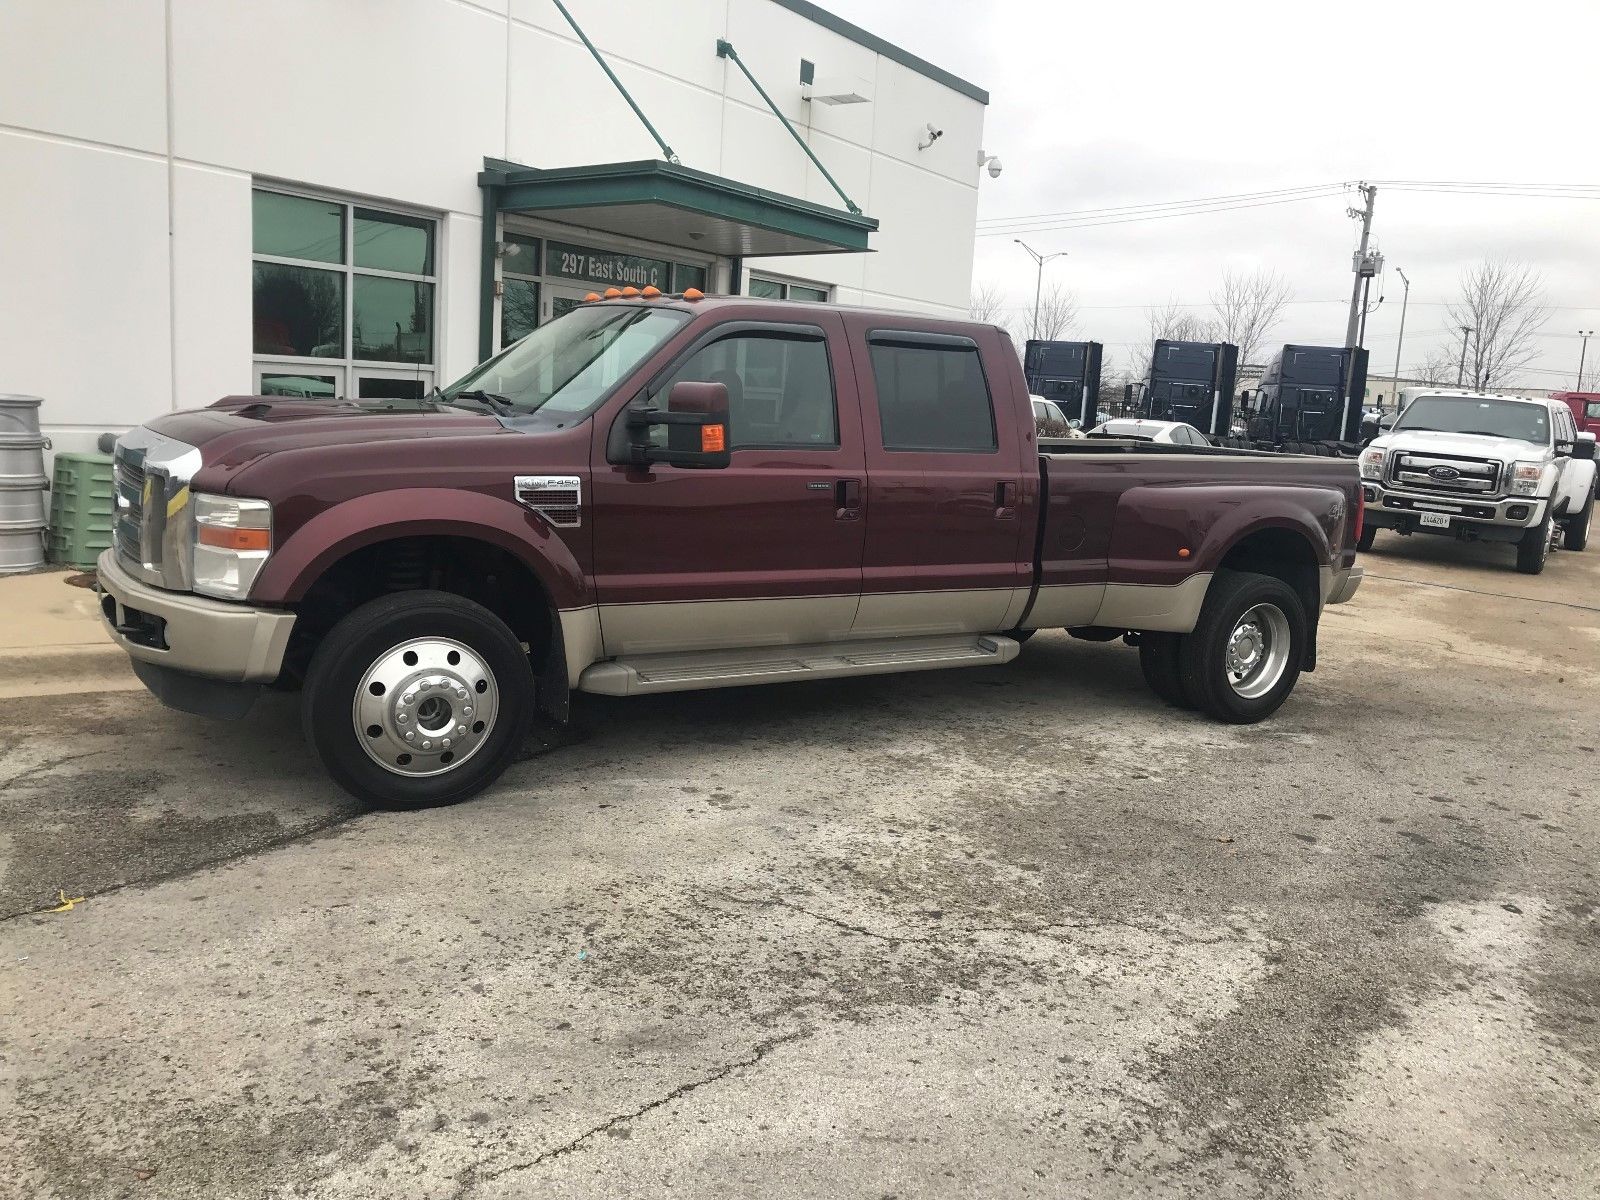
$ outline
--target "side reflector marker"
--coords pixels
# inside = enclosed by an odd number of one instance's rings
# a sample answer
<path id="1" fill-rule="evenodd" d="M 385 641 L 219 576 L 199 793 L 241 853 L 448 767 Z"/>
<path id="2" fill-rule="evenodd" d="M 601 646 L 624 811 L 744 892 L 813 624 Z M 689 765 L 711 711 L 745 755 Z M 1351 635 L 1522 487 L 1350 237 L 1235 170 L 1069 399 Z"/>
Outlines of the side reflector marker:
<path id="1" fill-rule="evenodd" d="M 701 426 L 701 452 L 706 453 L 720 453 L 724 451 L 726 442 L 725 431 L 725 426 L 721 424 Z"/>

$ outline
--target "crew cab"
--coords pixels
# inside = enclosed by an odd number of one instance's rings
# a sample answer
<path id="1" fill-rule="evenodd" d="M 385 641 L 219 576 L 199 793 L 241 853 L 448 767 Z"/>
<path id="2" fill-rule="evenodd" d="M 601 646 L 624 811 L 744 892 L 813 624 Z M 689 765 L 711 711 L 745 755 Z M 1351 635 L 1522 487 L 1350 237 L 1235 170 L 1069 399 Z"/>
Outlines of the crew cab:
<path id="1" fill-rule="evenodd" d="M 1595 434 L 1578 432 L 1569 406 L 1559 401 L 1471 391 L 1404 389 L 1401 394 L 1401 412 L 1389 432 L 1370 441 L 1359 456 L 1366 513 L 1360 549 L 1369 550 L 1379 529 L 1450 536 L 1463 540 L 1514 543 L 1518 571 L 1540 574 L 1558 540 L 1567 550 L 1582 551 L 1587 545 L 1596 495 Z"/>
<path id="2" fill-rule="evenodd" d="M 1145 676 L 1160 697 L 1231 723 L 1257 722 L 1277 709 L 1315 658 L 1322 608 L 1348 599 L 1359 585 L 1360 492 L 1353 463 L 1114 439 L 1061 441 L 1042 453 L 1017 353 L 1002 329 L 970 322 L 804 303 L 645 293 L 591 298 L 422 402 L 237 398 L 159 418 L 121 438 L 115 454 L 116 540 L 97 566 L 105 623 L 152 692 L 174 708 L 217 716 L 243 716 L 263 686 L 300 689 L 305 738 L 336 781 L 362 799 L 402 807 L 456 801 L 490 784 L 514 759 L 536 709 L 565 720 L 575 691 L 616 696 L 1008 663 L 1038 628 L 1138 645 Z"/>

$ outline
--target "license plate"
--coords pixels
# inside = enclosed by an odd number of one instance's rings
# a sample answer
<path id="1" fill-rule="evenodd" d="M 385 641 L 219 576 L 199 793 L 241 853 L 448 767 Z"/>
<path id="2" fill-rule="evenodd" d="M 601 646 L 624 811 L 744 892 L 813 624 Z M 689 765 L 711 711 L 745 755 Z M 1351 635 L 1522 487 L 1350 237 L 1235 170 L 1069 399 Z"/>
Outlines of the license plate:
<path id="1" fill-rule="evenodd" d="M 1421 512 L 1419 516 L 1420 527 L 1431 528 L 1448 528 L 1450 524 L 1450 518 L 1447 514 L 1427 512 Z"/>

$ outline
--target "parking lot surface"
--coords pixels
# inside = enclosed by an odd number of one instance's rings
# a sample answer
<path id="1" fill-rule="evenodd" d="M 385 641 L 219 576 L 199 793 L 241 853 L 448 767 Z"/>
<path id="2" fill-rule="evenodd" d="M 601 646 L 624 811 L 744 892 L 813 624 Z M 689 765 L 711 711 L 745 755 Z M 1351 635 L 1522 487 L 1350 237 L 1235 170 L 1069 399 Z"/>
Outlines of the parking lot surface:
<path id="1" fill-rule="evenodd" d="M 499 787 L 467 805 L 415 814 L 364 813 L 330 786 L 308 757 L 292 698 L 276 698 L 241 725 L 168 714 L 140 690 L 11 694 L 0 758 L 0 1195 L 23 1197 L 1298 1196 L 1593 1197 L 1600 1176 L 1599 818 L 1600 551 L 1557 555 L 1537 579 L 1510 571 L 1510 551 L 1380 535 L 1357 600 L 1326 615 L 1319 666 L 1274 720 L 1229 728 L 1157 704 L 1130 650 L 1042 634 L 1009 667 L 620 701 L 581 698 L 571 730 L 544 732 Z"/>

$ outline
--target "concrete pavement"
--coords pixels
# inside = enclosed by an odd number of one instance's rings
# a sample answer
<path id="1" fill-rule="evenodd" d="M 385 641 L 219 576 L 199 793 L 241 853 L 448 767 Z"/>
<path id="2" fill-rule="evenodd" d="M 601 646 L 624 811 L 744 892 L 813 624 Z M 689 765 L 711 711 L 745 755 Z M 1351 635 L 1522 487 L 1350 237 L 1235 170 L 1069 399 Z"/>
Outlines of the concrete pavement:
<path id="1" fill-rule="evenodd" d="M 1561 555 L 1535 580 L 1448 543 L 1380 538 L 1363 592 L 1325 623 L 1321 665 L 1274 721 L 1230 729 L 1155 704 L 1128 650 L 1043 634 L 1008 668 L 621 701 L 583 698 L 573 730 L 545 735 L 499 787 L 474 803 L 421 814 L 363 814 L 320 778 L 300 741 L 291 697 L 277 697 L 243 726 L 167 714 L 139 691 L 10 698 L 11 735 L 0 755 L 0 1013 L 0 1151 L 17 1196 L 839 1196 L 1585 1196 L 1600 1177 L 1600 957 L 1594 665 L 1600 655 L 1600 554 Z M 87 898 L 67 913 L 38 913 L 62 891 Z"/>

